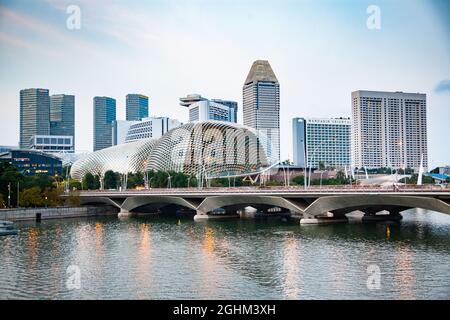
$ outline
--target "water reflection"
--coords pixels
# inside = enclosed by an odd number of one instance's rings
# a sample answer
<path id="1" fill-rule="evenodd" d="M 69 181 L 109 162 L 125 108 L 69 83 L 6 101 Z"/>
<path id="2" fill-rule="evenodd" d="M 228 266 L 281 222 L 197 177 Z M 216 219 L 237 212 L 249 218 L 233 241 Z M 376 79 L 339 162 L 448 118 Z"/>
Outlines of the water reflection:
<path id="1" fill-rule="evenodd" d="M 415 299 L 414 291 L 413 290 L 416 285 L 416 278 L 414 268 L 414 252 L 406 245 L 400 245 L 396 250 L 394 258 L 395 260 L 395 265 L 394 269 L 395 275 L 394 279 L 395 285 L 400 290 L 399 295 L 399 299 Z"/>
<path id="2" fill-rule="evenodd" d="M 150 226 L 147 224 L 141 224 L 139 228 L 140 237 L 140 241 L 139 246 L 137 257 L 137 274 L 136 279 L 139 287 L 138 294 L 138 298 L 141 299 L 149 298 L 146 293 L 151 286 L 153 274 L 152 264 L 151 247 Z"/>
<path id="3" fill-rule="evenodd" d="M 303 291 L 303 285 L 302 281 L 301 276 L 300 262 L 302 258 L 302 254 L 299 241 L 295 238 L 293 234 L 290 234 L 286 239 L 283 246 L 284 250 L 283 268 L 284 278 L 283 292 L 286 299 L 298 299 Z"/>
<path id="4" fill-rule="evenodd" d="M 278 222 L 230 221 L 199 223 L 184 221 L 179 225 L 173 220 L 140 218 L 122 221 L 112 218 L 57 220 L 40 223 L 18 223 L 19 236 L 0 238 L 0 299 L 21 298 L 63 299 L 84 298 L 90 299 L 99 298 L 142 298 L 157 299 L 172 298 L 195 299 L 211 298 L 224 299 L 374 298 L 391 299 L 450 299 L 450 246 L 450 217 L 438 214 L 413 212 L 399 224 L 361 224 L 306 227 Z M 82 288 L 76 292 L 65 288 L 67 266 L 78 265 L 82 273 Z M 367 289 L 367 267 L 370 263 L 380 266 L 382 273 L 381 290 L 371 291 Z"/>

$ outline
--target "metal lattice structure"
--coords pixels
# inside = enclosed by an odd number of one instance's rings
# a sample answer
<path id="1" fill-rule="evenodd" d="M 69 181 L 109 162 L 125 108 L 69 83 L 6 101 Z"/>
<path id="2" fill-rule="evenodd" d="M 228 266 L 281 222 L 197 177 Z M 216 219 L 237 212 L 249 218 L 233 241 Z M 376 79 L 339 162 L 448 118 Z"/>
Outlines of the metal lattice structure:
<path id="1" fill-rule="evenodd" d="M 150 171 L 181 172 L 187 175 L 195 176 L 201 179 L 206 179 L 257 174 L 277 163 L 277 159 L 269 158 L 271 144 L 267 136 L 251 128 L 234 123 L 215 121 L 189 123 L 171 130 L 157 140 L 151 139 L 146 139 L 115 146 L 94 152 L 82 158 L 74 163 L 71 169 L 71 177 L 80 181 L 88 173 L 102 177 L 109 170 L 123 174 Z"/>
<path id="2" fill-rule="evenodd" d="M 207 179 L 212 178 L 236 176 L 257 173 L 274 164 L 278 160 L 268 158 L 270 142 L 266 136 L 249 127 L 229 122 L 211 121 L 187 123 L 170 131 L 158 140 L 150 155 L 147 170 L 173 171 Z"/>
<path id="3" fill-rule="evenodd" d="M 145 170 L 148 164 L 148 159 L 152 149 L 156 143 L 156 140 L 152 139 L 146 139 L 124 144 L 123 144 L 100 150 L 89 154 L 75 162 L 71 168 L 71 177 L 81 181 L 84 176 L 89 172 L 89 173 L 103 177 L 106 172 L 110 170 L 124 174 L 131 172 L 133 173 L 146 171 Z"/>

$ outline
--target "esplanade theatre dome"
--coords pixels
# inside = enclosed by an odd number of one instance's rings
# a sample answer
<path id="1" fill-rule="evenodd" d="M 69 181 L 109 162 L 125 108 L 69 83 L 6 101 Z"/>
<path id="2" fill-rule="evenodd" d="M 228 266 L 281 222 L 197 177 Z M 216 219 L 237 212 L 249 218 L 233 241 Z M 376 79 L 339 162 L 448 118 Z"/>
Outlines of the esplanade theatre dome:
<path id="1" fill-rule="evenodd" d="M 167 171 L 181 172 L 187 175 L 201 177 L 206 179 L 240 175 L 255 174 L 277 163 L 277 159 L 270 156 L 272 149 L 270 141 L 265 134 L 254 129 L 236 123 L 215 121 L 188 123 L 171 130 L 157 140 L 147 139 L 115 146 L 92 153 L 74 163 L 71 170 L 71 174 L 74 179 L 81 180 L 88 171 L 95 175 L 103 176 L 106 171 L 110 170 L 121 173 L 151 171 Z"/>

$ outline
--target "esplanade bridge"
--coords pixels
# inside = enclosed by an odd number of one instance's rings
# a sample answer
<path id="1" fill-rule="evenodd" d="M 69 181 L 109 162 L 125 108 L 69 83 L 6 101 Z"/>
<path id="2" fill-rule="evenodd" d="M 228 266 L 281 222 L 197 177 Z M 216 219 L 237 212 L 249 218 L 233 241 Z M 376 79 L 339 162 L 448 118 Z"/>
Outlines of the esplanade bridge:
<path id="1" fill-rule="evenodd" d="M 246 209 L 251 208 L 260 213 L 268 215 L 281 211 L 288 215 L 299 218 L 302 223 L 317 223 L 340 222 L 346 220 L 346 214 L 356 211 L 360 211 L 364 214 L 363 220 L 401 219 L 400 212 L 414 208 L 419 208 L 443 213 L 450 214 L 450 190 L 439 188 L 403 188 L 395 191 L 386 189 L 353 187 L 354 188 L 310 188 L 306 190 L 299 187 L 259 188 L 252 187 L 241 187 L 237 188 L 213 188 L 199 189 L 195 188 L 112 191 L 84 191 L 80 193 L 81 204 L 100 204 L 113 206 L 120 209 L 119 216 L 131 215 L 135 212 L 140 212 L 144 207 L 157 209 L 172 206 L 179 207 L 195 213 L 195 220 L 236 217 Z"/>

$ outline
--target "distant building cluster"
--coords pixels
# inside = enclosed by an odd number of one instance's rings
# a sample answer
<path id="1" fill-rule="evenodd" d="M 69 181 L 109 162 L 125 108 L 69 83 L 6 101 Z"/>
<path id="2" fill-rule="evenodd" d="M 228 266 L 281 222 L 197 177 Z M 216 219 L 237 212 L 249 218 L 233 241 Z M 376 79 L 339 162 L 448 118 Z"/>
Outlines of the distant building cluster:
<path id="1" fill-rule="evenodd" d="M 66 95 L 62 94 L 49 96 L 49 89 L 25 89 L 20 91 L 20 142 L 19 144 L 21 149 L 32 149 L 47 152 L 74 152 L 75 132 L 75 97 L 72 95 Z"/>
<path id="2" fill-rule="evenodd" d="M 351 170 L 355 168 L 411 168 L 417 171 L 420 166 L 428 168 L 426 94 L 415 93 L 369 91 L 360 90 L 351 93 L 351 117 L 327 118 L 296 117 L 292 119 L 292 160 L 294 165 L 300 168 L 343 168 Z M 75 152 L 75 96 L 65 94 L 49 95 L 49 89 L 25 89 L 20 91 L 20 149 L 65 154 Z M 184 125 L 179 120 L 166 117 L 150 116 L 149 98 L 142 94 L 133 93 L 126 96 L 126 120 L 117 119 L 117 111 L 116 100 L 111 97 L 97 96 L 93 98 L 93 148 L 94 152 L 125 144 L 151 139 L 161 139 L 169 132 Z M 265 158 L 280 162 L 284 162 L 280 155 L 280 84 L 268 61 L 264 60 L 257 60 L 252 65 L 242 87 L 242 97 L 243 128 L 255 130 L 255 134 L 261 138 L 258 143 L 264 143 Z M 189 94 L 184 97 L 179 98 L 180 104 L 187 112 L 190 123 L 217 122 L 238 124 L 238 102 L 226 99 L 208 99 L 199 94 Z M 9 152 L 15 148 L 4 147 L 0 152 Z"/>

